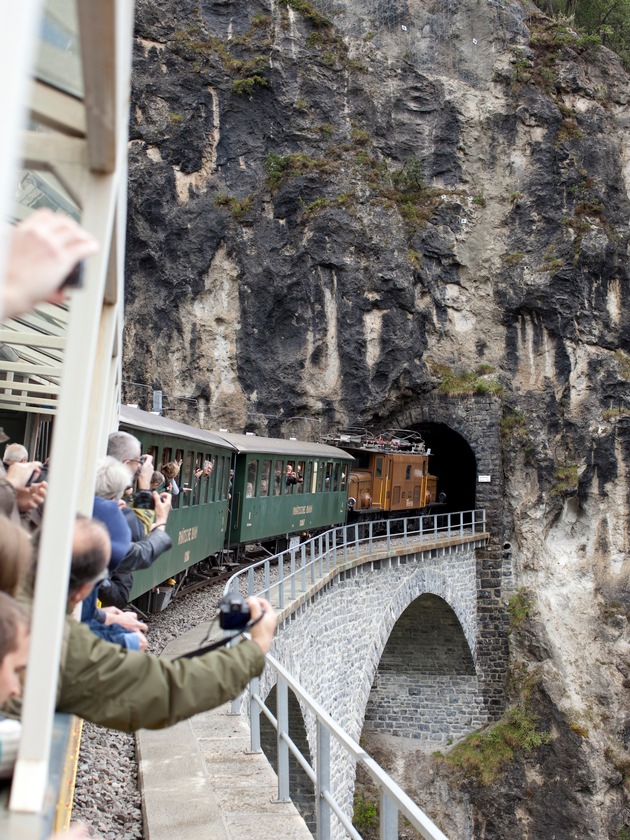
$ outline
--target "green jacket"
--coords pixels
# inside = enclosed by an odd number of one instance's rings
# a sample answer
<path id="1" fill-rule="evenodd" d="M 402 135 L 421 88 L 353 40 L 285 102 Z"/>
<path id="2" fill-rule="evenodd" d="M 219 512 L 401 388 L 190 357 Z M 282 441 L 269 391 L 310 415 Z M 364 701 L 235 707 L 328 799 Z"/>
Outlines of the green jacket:
<path id="1" fill-rule="evenodd" d="M 255 642 L 246 640 L 233 647 L 220 649 L 195 658 L 171 661 L 138 651 L 128 650 L 100 639 L 84 624 L 68 618 L 66 622 L 60 679 L 57 696 L 57 711 L 71 713 L 97 724 L 122 731 L 132 732 L 141 728 L 156 729 L 170 726 L 195 714 L 218 706 L 237 696 L 254 676 L 260 675 L 264 667 L 264 654 Z"/>

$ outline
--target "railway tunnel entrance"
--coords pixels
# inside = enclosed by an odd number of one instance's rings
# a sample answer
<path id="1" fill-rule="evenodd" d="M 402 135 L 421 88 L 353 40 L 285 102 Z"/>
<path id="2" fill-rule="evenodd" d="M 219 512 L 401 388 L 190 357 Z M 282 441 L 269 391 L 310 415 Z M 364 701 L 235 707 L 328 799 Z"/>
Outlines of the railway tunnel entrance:
<path id="1" fill-rule="evenodd" d="M 459 620 L 450 605 L 441 597 L 431 594 L 423 594 L 412 602 L 401 615 L 392 630 L 382 654 L 367 704 L 362 732 L 367 741 L 375 734 L 414 739 L 417 748 L 431 750 L 464 736 L 478 726 L 481 700 L 473 657 Z"/>
<path id="2" fill-rule="evenodd" d="M 475 455 L 466 439 L 444 423 L 427 422 L 414 425 L 413 429 L 421 433 L 427 448 L 431 450 L 429 465 L 430 472 L 438 477 L 438 493 L 444 492 L 446 496 L 446 511 L 470 510 L 476 508 L 476 486 L 477 468 Z"/>

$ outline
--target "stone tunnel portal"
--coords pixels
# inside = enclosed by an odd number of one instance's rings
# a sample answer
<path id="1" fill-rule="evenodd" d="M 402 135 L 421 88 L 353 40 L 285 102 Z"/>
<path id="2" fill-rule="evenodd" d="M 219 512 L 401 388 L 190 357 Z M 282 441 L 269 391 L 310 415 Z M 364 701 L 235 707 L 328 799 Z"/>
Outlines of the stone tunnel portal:
<path id="1" fill-rule="evenodd" d="M 394 626 L 384 649 L 372 687 L 365 714 L 363 734 L 368 738 L 375 733 L 417 740 L 419 749 L 425 746 L 431 749 L 462 737 L 480 725 L 484 721 L 478 688 L 475 664 L 458 618 L 445 600 L 433 594 L 423 594 L 412 602 L 402 614 Z"/>
<path id="2" fill-rule="evenodd" d="M 446 492 L 446 503 L 448 511 L 470 510 L 476 508 L 476 458 L 468 442 L 458 433 L 443 423 L 427 423 L 414 425 L 414 431 L 419 431 L 423 438 L 427 449 L 432 449 L 429 465 L 430 472 L 438 477 L 438 492 Z"/>

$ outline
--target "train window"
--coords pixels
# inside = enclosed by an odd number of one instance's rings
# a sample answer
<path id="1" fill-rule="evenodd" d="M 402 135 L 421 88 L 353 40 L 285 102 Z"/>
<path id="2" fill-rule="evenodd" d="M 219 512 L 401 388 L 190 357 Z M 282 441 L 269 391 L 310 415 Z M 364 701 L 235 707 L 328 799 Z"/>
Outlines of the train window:
<path id="1" fill-rule="evenodd" d="M 328 462 L 326 465 L 325 480 L 324 485 L 324 489 L 326 492 L 331 490 L 332 481 L 333 473 L 333 466 L 332 462 Z"/>
<path id="2" fill-rule="evenodd" d="M 250 460 L 248 463 L 247 475 L 246 496 L 248 499 L 255 495 L 258 465 L 257 460 Z"/>
<path id="3" fill-rule="evenodd" d="M 317 484 L 318 478 L 318 464 L 315 460 L 312 465 L 312 473 L 311 492 L 314 493 L 318 490 Z"/>
<path id="4" fill-rule="evenodd" d="M 345 492 L 347 485 L 347 477 L 348 465 L 344 464 L 342 465 L 341 480 L 341 490 Z"/>
<path id="5" fill-rule="evenodd" d="M 325 480 L 326 467 L 325 462 L 321 462 L 320 465 L 318 481 L 318 492 L 322 492 L 324 488 Z"/>
<path id="6" fill-rule="evenodd" d="M 209 502 L 213 502 L 216 497 L 217 475 L 217 459 L 213 456 L 211 452 L 206 452 L 206 462 L 210 462 L 212 465 L 212 471 L 208 477 L 208 491 L 206 501 Z"/>
<path id="7" fill-rule="evenodd" d="M 409 463 L 407 466 L 406 464 L 405 479 L 407 481 L 409 481 L 411 477 L 411 466 Z"/>
<path id="8" fill-rule="evenodd" d="M 271 472 L 271 460 L 264 460 L 262 464 L 259 495 L 265 497 L 269 495 Z"/>
<path id="9" fill-rule="evenodd" d="M 299 493 L 304 493 L 305 461 L 300 461 L 297 465 L 296 472 L 296 480 L 297 478 L 296 491 Z"/>
<path id="10" fill-rule="evenodd" d="M 377 457 L 376 460 L 375 476 L 376 478 L 380 478 L 382 477 L 383 469 L 383 461 L 382 457 Z"/>
<path id="11" fill-rule="evenodd" d="M 185 454 L 184 462 L 182 466 L 183 468 L 181 472 L 184 480 L 184 487 L 189 487 L 189 492 L 185 492 L 183 495 L 182 504 L 183 507 L 188 507 L 193 503 L 192 499 L 195 480 L 194 476 L 195 460 L 194 452 L 188 450 Z"/>
<path id="12" fill-rule="evenodd" d="M 334 466 L 333 479 L 333 488 L 332 488 L 335 492 L 339 490 L 340 476 L 340 464 L 336 462 Z"/>
<path id="13" fill-rule="evenodd" d="M 214 493 L 213 500 L 217 501 L 227 497 L 227 492 L 225 489 L 226 479 L 225 458 L 219 456 L 214 459 Z"/>
<path id="14" fill-rule="evenodd" d="M 283 468 L 283 463 L 280 459 L 275 461 L 274 482 L 274 495 L 281 495 L 282 489 L 284 469 Z"/>
<path id="15" fill-rule="evenodd" d="M 295 474 L 294 465 L 294 461 L 289 461 L 286 466 L 284 478 L 284 490 L 285 494 L 289 494 L 293 493 L 294 487 L 297 482 L 297 479 Z"/>
<path id="16" fill-rule="evenodd" d="M 304 492 L 307 493 L 311 492 L 310 490 L 311 486 L 313 466 L 313 464 L 310 460 L 306 465 L 306 470 L 304 480 Z"/>
<path id="17" fill-rule="evenodd" d="M 146 454 L 150 455 L 153 460 L 154 470 L 159 470 L 158 454 L 158 450 L 159 451 L 157 446 L 149 446 L 146 450 Z"/>
<path id="18" fill-rule="evenodd" d="M 172 460 L 171 455 L 172 451 L 170 447 L 165 447 L 162 451 L 162 457 L 160 462 L 160 466 L 164 465 L 168 463 Z"/>
<path id="19" fill-rule="evenodd" d="M 423 461 L 422 468 L 422 474 L 427 476 L 428 472 L 428 459 L 425 458 Z"/>
<path id="20" fill-rule="evenodd" d="M 223 489 L 223 498 L 227 499 L 232 492 L 233 478 L 234 473 L 232 467 L 232 461 L 226 456 L 223 460 L 224 470 Z"/>

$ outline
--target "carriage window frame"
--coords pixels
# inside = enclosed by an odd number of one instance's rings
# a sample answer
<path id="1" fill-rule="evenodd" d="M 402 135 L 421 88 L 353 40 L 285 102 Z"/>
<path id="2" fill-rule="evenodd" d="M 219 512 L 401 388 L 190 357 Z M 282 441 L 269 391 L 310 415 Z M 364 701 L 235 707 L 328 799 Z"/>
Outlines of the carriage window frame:
<path id="1" fill-rule="evenodd" d="M 304 481 L 305 477 L 306 461 L 297 461 L 296 472 L 297 476 L 301 475 L 302 481 L 298 480 L 296 486 L 294 484 L 295 492 L 299 494 L 304 494 Z"/>
<path id="2" fill-rule="evenodd" d="M 335 462 L 333 467 L 333 471 L 332 488 L 333 492 L 338 492 L 340 487 L 340 482 L 341 466 L 340 462 Z"/>
<path id="3" fill-rule="evenodd" d="M 312 465 L 311 493 L 318 493 L 318 462 L 313 460 Z"/>
<path id="4" fill-rule="evenodd" d="M 183 452 L 184 458 L 182 466 L 184 467 L 183 473 L 186 480 L 185 484 L 190 488 L 189 492 L 183 494 L 184 497 L 182 507 L 191 507 L 193 503 L 194 489 L 195 458 L 195 454 L 193 450 L 186 450 Z"/>
<path id="5" fill-rule="evenodd" d="M 332 490 L 334 469 L 332 460 L 331 462 L 326 462 L 325 474 L 324 483 L 324 492 L 329 492 Z"/>
<path id="6" fill-rule="evenodd" d="M 341 464 L 341 483 L 340 487 L 341 491 L 345 491 L 347 489 L 348 473 L 348 466 L 345 462 Z"/>
<path id="7" fill-rule="evenodd" d="M 260 475 L 259 494 L 260 497 L 267 497 L 270 495 L 270 491 L 272 464 L 272 459 L 263 459 L 261 463 Z M 263 482 L 266 482 L 266 486 L 263 486 Z"/>
<path id="8" fill-rule="evenodd" d="M 171 462 L 173 459 L 171 454 L 173 449 L 170 447 L 164 447 L 162 450 L 162 455 L 160 463 L 160 467 L 166 464 Z"/>
<path id="9" fill-rule="evenodd" d="M 274 485 L 273 496 L 282 496 L 283 485 L 284 481 L 284 470 L 285 472 L 284 462 L 279 459 L 275 459 L 274 476 Z"/>
<path id="10" fill-rule="evenodd" d="M 247 460 L 247 468 L 245 492 L 245 498 L 255 498 L 257 491 L 258 469 L 259 463 L 258 458 L 251 458 Z"/>
<path id="11" fill-rule="evenodd" d="M 312 471 L 313 465 L 313 461 L 309 459 L 306 463 L 304 481 L 304 493 L 310 493 Z"/>

